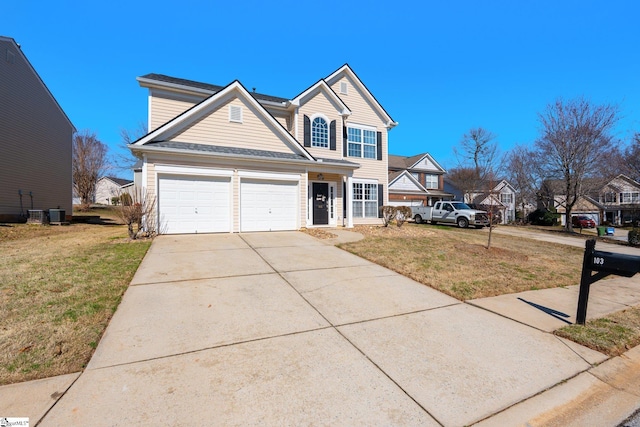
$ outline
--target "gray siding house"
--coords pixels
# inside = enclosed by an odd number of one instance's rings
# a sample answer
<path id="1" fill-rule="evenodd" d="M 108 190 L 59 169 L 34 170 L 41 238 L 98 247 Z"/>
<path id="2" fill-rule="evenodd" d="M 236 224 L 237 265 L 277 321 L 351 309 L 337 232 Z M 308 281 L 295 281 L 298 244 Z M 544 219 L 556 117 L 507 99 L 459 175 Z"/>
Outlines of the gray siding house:
<path id="1" fill-rule="evenodd" d="M 24 219 L 29 209 L 37 209 L 46 210 L 52 208 L 64 209 L 69 217 L 72 212 L 72 139 L 75 128 L 22 51 L 20 47 L 12 38 L 0 36 L 0 221 L 14 221 Z"/>

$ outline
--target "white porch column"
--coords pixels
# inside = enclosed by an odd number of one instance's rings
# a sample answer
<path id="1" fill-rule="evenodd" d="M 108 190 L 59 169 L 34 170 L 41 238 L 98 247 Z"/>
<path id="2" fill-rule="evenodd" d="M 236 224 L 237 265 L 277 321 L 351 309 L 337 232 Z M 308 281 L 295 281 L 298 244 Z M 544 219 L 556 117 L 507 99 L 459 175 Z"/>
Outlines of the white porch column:
<path id="1" fill-rule="evenodd" d="M 347 176 L 347 194 L 348 194 L 346 210 L 347 214 L 347 228 L 353 228 L 353 208 L 352 210 L 353 204 L 353 187 L 352 176 Z"/>

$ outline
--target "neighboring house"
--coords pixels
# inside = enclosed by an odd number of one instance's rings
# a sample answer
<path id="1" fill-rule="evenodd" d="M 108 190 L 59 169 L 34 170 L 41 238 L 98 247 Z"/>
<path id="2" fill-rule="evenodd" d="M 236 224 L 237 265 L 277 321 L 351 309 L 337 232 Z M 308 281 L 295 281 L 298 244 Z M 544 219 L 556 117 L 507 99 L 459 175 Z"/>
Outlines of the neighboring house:
<path id="1" fill-rule="evenodd" d="M 615 225 L 625 225 L 640 222 L 640 183 L 624 175 L 621 174 L 607 181 L 592 179 L 586 181 L 587 186 L 593 188 L 589 195 L 581 196 L 572 209 L 572 216 L 581 215 L 591 217 L 598 225 L 604 222 Z M 562 180 L 548 180 L 543 183 L 540 193 L 543 207 L 555 209 L 560 215 L 562 225 L 566 224 L 566 216 L 565 199 Z"/>
<path id="2" fill-rule="evenodd" d="M 0 146 L 2 150 L 0 157 L 0 221 L 17 221 L 25 219 L 30 209 L 43 210 L 57 208 L 65 210 L 66 216 L 70 218 L 72 214 L 72 140 L 75 129 L 73 125 L 22 51 L 20 47 L 12 38 L 0 36 Z"/>
<path id="3" fill-rule="evenodd" d="M 489 190 L 475 190 L 465 194 L 459 189 L 449 180 L 445 178 L 445 190 L 453 194 L 455 200 L 460 200 L 477 208 L 488 212 L 492 212 L 498 217 L 499 223 L 506 224 L 516 219 L 516 190 L 507 180 L 503 179 L 498 180 L 497 183 L 488 182 L 480 186 Z"/>
<path id="4" fill-rule="evenodd" d="M 397 125 L 350 67 L 346 64 L 290 99 L 250 92 L 237 80 L 224 87 L 155 74 L 138 77 L 139 85 L 149 89 L 149 133 L 128 147 L 142 162 L 141 188 L 148 200 L 156 201 L 154 215 L 161 233 L 237 232 L 289 230 L 319 226 L 352 226 L 356 224 L 379 224 L 379 207 L 388 202 L 388 131 Z"/>
<path id="5" fill-rule="evenodd" d="M 393 155 L 389 155 L 389 205 L 396 206 L 431 206 L 436 202 L 442 200 L 449 200 L 453 198 L 452 194 L 444 191 L 444 175 L 446 171 L 427 153 L 408 157 Z"/>
<path id="6" fill-rule="evenodd" d="M 125 189 L 133 185 L 133 181 L 109 176 L 104 176 L 97 181 L 95 191 L 94 203 L 106 205 L 111 205 L 114 197 L 119 197 L 124 192 L 129 192 Z"/>
<path id="7" fill-rule="evenodd" d="M 598 193 L 598 204 L 601 209 L 600 214 L 601 219 L 615 225 L 636 224 L 640 221 L 640 183 L 622 174 L 620 174 L 605 184 Z"/>

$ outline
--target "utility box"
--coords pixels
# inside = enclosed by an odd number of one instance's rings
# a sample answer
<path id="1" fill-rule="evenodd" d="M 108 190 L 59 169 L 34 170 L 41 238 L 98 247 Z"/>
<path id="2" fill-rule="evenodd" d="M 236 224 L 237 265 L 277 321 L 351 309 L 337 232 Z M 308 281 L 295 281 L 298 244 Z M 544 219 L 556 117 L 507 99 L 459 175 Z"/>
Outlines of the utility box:
<path id="1" fill-rule="evenodd" d="M 47 217 L 44 211 L 42 210 L 28 210 L 28 216 L 27 223 L 30 224 L 46 224 L 47 222 Z"/>
<path id="2" fill-rule="evenodd" d="M 65 220 L 65 214 L 66 214 L 65 210 L 57 209 L 49 209 L 49 221 L 52 222 L 64 222 Z"/>

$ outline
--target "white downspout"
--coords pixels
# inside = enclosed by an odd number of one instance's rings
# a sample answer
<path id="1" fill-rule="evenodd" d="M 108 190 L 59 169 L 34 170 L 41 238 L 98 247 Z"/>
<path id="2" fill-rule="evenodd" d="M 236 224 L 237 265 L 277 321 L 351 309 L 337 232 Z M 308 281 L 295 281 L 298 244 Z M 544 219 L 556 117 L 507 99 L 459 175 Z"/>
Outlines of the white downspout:
<path id="1" fill-rule="evenodd" d="M 353 213 L 352 209 L 353 205 L 353 179 L 350 174 L 347 178 L 347 192 L 349 196 L 347 200 L 348 202 L 346 207 L 347 217 L 347 228 L 353 228 L 354 224 L 353 223 Z"/>

